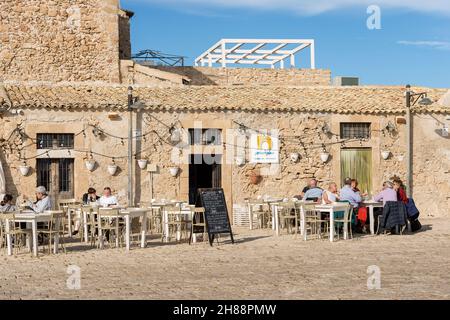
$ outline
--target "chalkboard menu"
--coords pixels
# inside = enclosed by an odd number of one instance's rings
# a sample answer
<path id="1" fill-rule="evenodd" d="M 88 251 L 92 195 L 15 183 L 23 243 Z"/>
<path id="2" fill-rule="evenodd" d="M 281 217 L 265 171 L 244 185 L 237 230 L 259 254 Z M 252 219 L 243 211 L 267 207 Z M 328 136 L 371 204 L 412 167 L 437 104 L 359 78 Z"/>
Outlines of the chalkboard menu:
<path id="1" fill-rule="evenodd" d="M 229 218 L 227 208 L 226 202 L 223 189 L 215 188 L 213 189 L 198 189 L 199 197 L 201 206 L 205 208 L 205 217 L 207 230 L 208 232 L 210 245 L 212 245 L 216 234 L 223 234 L 227 233 L 230 234 L 232 243 L 234 243 L 234 241 Z"/>

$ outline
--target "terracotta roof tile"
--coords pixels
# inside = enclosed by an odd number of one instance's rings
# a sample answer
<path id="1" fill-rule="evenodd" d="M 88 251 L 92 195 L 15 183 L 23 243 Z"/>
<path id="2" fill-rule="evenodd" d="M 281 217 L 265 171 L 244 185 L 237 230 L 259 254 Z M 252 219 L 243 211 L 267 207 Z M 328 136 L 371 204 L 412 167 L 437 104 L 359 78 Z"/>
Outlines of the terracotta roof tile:
<path id="1" fill-rule="evenodd" d="M 370 114 L 403 113 L 405 108 L 404 88 L 397 87 L 250 87 L 186 86 L 168 88 L 136 87 L 134 93 L 145 104 L 148 109 L 205 111 L 210 110 L 286 111 L 320 112 L 350 114 L 348 113 Z M 14 107 L 27 108 L 56 108 L 125 109 L 127 105 L 127 86 L 71 85 L 52 85 L 24 83 L 3 83 L 4 90 Z M 437 103 L 447 91 L 443 89 L 413 88 L 417 92 L 425 91 L 435 103 L 430 106 L 414 106 L 414 112 L 450 113 L 450 107 Z M 0 98 L 0 104 L 6 104 L 6 98 Z"/>

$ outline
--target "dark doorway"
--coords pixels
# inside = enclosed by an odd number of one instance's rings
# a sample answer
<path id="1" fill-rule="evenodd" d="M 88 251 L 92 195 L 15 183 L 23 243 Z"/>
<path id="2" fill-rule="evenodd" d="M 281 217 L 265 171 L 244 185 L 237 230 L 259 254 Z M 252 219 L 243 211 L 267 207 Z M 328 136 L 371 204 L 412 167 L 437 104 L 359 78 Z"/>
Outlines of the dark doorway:
<path id="1" fill-rule="evenodd" d="M 189 204 L 196 204 L 197 196 L 197 190 L 201 188 L 221 188 L 221 155 L 191 155 L 190 159 L 189 172 Z"/>

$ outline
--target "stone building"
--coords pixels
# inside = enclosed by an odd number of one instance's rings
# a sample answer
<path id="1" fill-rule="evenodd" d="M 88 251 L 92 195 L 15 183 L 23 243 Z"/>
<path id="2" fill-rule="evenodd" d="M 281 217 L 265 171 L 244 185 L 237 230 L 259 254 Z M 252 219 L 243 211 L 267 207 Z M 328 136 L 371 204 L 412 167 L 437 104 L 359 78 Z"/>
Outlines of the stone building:
<path id="1" fill-rule="evenodd" d="M 318 178 L 323 186 L 330 181 L 341 182 L 346 174 L 358 177 L 365 191 L 375 193 L 384 181 L 396 174 L 406 180 L 406 160 L 405 89 L 401 87 L 371 86 L 337 87 L 331 85 L 331 72 L 327 70 L 293 69 L 226 69 L 203 67 L 144 67 L 130 60 L 129 20 L 134 14 L 119 8 L 117 0 L 8 1 L 0 0 L 0 144 L 2 148 L 0 156 L 5 173 L 7 191 L 17 196 L 31 195 L 36 184 L 46 184 L 54 197 L 80 198 L 90 185 L 100 190 L 105 186 L 111 186 L 123 204 L 127 202 L 128 87 L 133 86 L 133 96 L 138 98 L 139 110 L 133 112 L 133 150 L 134 203 L 144 203 L 156 198 L 190 200 L 198 187 L 223 187 L 229 207 L 259 195 L 289 197 L 298 194 L 312 176 Z M 434 103 L 428 106 L 414 105 L 413 110 L 413 150 L 414 198 L 424 214 L 448 215 L 450 207 L 450 140 L 442 129 L 450 116 L 444 89 L 412 88 L 416 92 L 425 92 Z M 253 136 L 261 135 L 265 129 L 275 131 L 279 141 L 279 160 L 275 164 L 252 163 Z M 137 160 L 149 160 L 145 169 L 139 168 Z M 95 166 L 89 170 L 86 161 L 95 161 Z M 194 162 L 195 155 L 207 155 L 199 160 Z M 30 167 L 25 176 L 21 170 Z M 115 168 L 113 176 L 107 171 Z"/>

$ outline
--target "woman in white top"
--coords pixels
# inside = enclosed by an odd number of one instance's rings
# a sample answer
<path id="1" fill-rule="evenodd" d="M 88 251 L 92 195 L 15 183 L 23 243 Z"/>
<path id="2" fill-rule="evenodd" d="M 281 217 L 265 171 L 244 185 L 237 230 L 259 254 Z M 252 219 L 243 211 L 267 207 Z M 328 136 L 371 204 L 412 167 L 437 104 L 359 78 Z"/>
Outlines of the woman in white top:
<path id="1" fill-rule="evenodd" d="M 337 184 L 333 182 L 332 181 L 329 185 L 328 190 L 324 191 L 322 197 L 322 203 L 325 204 L 331 204 L 335 202 L 339 201 L 339 198 L 337 190 Z"/>
<path id="2" fill-rule="evenodd" d="M 116 197 L 112 195 L 112 193 L 111 188 L 107 187 L 103 189 L 105 190 L 104 191 L 103 195 L 98 201 L 98 203 L 100 206 L 105 208 L 118 205 L 118 202 Z"/>

